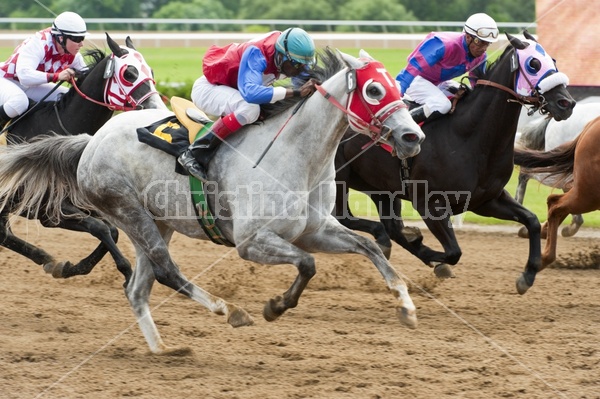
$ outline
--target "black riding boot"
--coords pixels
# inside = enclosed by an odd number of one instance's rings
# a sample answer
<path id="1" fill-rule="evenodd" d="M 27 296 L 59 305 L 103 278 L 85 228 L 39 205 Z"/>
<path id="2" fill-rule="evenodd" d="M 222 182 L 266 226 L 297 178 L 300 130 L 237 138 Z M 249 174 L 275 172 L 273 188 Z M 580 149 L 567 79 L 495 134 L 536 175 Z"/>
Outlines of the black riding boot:
<path id="1" fill-rule="evenodd" d="M 207 174 L 208 164 L 215 154 L 217 149 L 223 141 L 214 134 L 212 130 L 195 141 L 179 156 L 178 161 L 191 175 L 205 183 L 207 182 Z"/>
<path id="2" fill-rule="evenodd" d="M 428 118 L 425 114 L 424 106 L 420 106 L 409 111 L 413 119 L 416 123 L 420 123 L 425 121 Z"/>
<path id="3" fill-rule="evenodd" d="M 436 119 L 443 115 L 443 114 L 438 111 L 436 111 L 432 112 L 428 118 L 425 114 L 424 106 L 420 106 L 409 111 L 413 119 L 416 123 L 419 123 L 427 121 L 431 121 Z"/>
<path id="4" fill-rule="evenodd" d="M 11 119 L 6 113 L 3 106 L 0 106 L 0 129 L 1 131 L 4 127 Z"/>

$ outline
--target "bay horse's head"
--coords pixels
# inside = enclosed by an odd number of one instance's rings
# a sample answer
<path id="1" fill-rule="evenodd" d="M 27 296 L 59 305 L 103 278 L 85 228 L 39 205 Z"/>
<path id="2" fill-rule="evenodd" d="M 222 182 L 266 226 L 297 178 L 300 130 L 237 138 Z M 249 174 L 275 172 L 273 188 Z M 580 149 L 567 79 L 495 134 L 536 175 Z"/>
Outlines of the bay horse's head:
<path id="1" fill-rule="evenodd" d="M 392 146 L 396 155 L 402 159 L 417 155 L 420 150 L 420 143 L 426 138 L 419 125 L 414 122 L 401 98 L 399 87 L 381 62 L 375 60 L 362 50 L 358 59 L 347 54 L 340 53 L 349 70 L 346 75 L 348 98 L 346 108 L 346 112 L 351 129 L 357 132 L 370 135 L 375 141 L 383 141 Z"/>
<path id="2" fill-rule="evenodd" d="M 507 37 L 514 50 L 512 61 L 512 68 L 516 73 L 514 91 L 521 96 L 534 99 L 534 107 L 544 113 L 548 113 L 557 121 L 569 118 L 576 103 L 566 88 L 569 82 L 568 77 L 563 73 L 558 71 L 554 61 L 532 35 L 524 31 L 525 39 L 521 40 L 507 33 Z"/>

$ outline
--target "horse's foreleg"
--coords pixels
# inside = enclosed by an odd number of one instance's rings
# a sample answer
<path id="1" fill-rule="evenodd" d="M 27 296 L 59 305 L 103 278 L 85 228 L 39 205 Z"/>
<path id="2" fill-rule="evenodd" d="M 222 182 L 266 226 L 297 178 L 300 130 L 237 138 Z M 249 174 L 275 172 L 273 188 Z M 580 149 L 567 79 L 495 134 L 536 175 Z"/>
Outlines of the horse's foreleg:
<path id="1" fill-rule="evenodd" d="M 372 220 L 361 219 L 354 217 L 348 205 L 348 190 L 345 189 L 345 183 L 339 182 L 336 186 L 336 199 L 333 214 L 338 221 L 344 226 L 352 230 L 365 232 L 372 235 L 388 260 L 391 256 L 392 242 L 383 224 Z M 371 197 L 372 201 L 377 205 L 377 198 Z M 382 216 L 380 211 L 380 217 Z"/>
<path id="2" fill-rule="evenodd" d="M 363 255 L 369 258 L 375 265 L 385 280 L 394 297 L 399 300 L 398 315 L 402 323 L 411 328 L 416 328 L 417 324 L 416 309 L 414 304 L 410 296 L 405 282 L 384 257 L 379 247 L 371 240 L 355 233 L 338 225 L 335 221 L 330 219 L 322 227 L 316 234 L 304 237 L 295 244 L 308 251 L 315 251 L 329 253 L 354 253 Z"/>
<path id="3" fill-rule="evenodd" d="M 288 290 L 283 295 L 272 298 L 265 305 L 263 312 L 264 318 L 268 321 L 274 321 L 283 314 L 286 310 L 296 307 L 300 297 L 311 278 L 315 275 L 316 271 L 314 257 L 285 240 L 270 230 L 263 228 L 258 231 L 250 240 L 244 240 L 236 247 L 240 256 L 244 259 L 264 264 L 293 264 L 298 270 L 298 275 Z"/>
<path id="4" fill-rule="evenodd" d="M 482 216 L 493 217 L 504 220 L 516 221 L 524 225 L 528 231 L 529 241 L 529 255 L 523 274 L 517 279 L 516 286 L 519 294 L 523 294 L 533 285 L 537 272 L 541 270 L 541 240 L 540 235 L 541 227 L 537 216 L 513 199 L 507 191 L 503 190 L 500 196 L 493 200 L 489 201 L 472 211 Z"/>

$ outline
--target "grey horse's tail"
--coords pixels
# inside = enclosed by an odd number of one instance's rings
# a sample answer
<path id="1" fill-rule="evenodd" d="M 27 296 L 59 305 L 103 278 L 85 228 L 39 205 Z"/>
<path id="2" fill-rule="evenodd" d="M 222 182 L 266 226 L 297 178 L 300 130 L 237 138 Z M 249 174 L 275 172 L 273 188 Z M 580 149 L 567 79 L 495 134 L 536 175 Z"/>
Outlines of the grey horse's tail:
<path id="1" fill-rule="evenodd" d="M 86 134 L 71 136 L 43 135 L 28 143 L 11 144 L 7 146 L 0 146 L 0 210 L 8 206 L 13 214 L 36 216 L 44 214 L 52 221 L 57 222 L 60 218 L 65 217 L 61 210 L 61 203 L 67 199 L 77 207 L 83 209 L 90 209 L 78 188 L 77 181 L 77 167 L 82 153 L 92 137 Z"/>

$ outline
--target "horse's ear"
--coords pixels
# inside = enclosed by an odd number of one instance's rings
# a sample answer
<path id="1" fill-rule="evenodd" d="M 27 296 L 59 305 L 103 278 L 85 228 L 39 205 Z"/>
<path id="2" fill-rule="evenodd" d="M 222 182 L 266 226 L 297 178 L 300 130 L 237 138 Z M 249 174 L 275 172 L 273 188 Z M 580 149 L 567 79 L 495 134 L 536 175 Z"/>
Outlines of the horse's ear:
<path id="1" fill-rule="evenodd" d="M 524 30 L 523 33 L 524 37 L 527 39 L 537 42 L 537 41 L 534 36 L 530 34 L 527 30 Z"/>
<path id="2" fill-rule="evenodd" d="M 525 49 L 529 44 L 530 43 L 525 43 L 516 37 L 509 34 L 505 32 L 506 35 L 509 41 L 514 48 L 521 50 Z"/>
<path id="3" fill-rule="evenodd" d="M 359 54 L 359 58 L 365 59 L 374 60 L 366 50 L 362 49 L 360 49 Z"/>
<path id="4" fill-rule="evenodd" d="M 131 39 L 130 36 L 127 36 L 125 40 L 125 43 L 127 47 L 137 51 L 135 48 Z"/>
<path id="5" fill-rule="evenodd" d="M 345 53 L 338 50 L 338 52 L 340 55 L 342 59 L 347 65 L 349 67 L 353 69 L 360 69 L 364 64 L 365 63 L 361 62 L 356 58 L 350 55 Z"/>
<path id="6" fill-rule="evenodd" d="M 109 47 L 115 56 L 120 57 L 124 54 L 124 50 L 111 38 L 107 32 L 105 32 L 107 40 Z"/>

